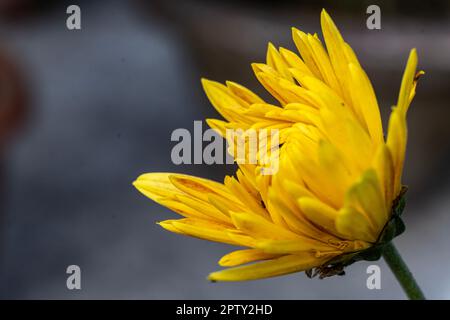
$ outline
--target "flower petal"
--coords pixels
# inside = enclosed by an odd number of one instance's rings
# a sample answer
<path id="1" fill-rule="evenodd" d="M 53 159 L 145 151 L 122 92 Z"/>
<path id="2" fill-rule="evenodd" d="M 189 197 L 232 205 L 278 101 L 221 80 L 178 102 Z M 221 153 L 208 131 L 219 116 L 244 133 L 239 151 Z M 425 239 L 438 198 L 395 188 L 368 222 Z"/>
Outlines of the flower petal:
<path id="1" fill-rule="evenodd" d="M 378 103 L 371 82 L 362 68 L 352 63 L 348 65 L 352 81 L 353 90 L 351 90 L 352 102 L 353 108 L 360 115 L 362 123 L 367 129 L 373 142 L 379 144 L 383 142 L 383 136 L 381 118 Z"/>
<path id="2" fill-rule="evenodd" d="M 338 236 L 338 237 L 342 236 L 336 229 L 335 225 L 335 221 L 338 215 L 338 211 L 319 200 L 314 198 L 303 197 L 298 200 L 298 202 L 302 211 L 308 219 L 317 225 L 323 228 L 332 234 Z"/>
<path id="3" fill-rule="evenodd" d="M 278 254 L 295 254 L 303 252 L 329 251 L 336 251 L 336 248 L 326 243 L 321 242 L 313 239 L 306 238 L 301 241 L 297 240 L 262 240 L 256 242 L 256 247 L 259 249 L 269 253 Z"/>
<path id="4" fill-rule="evenodd" d="M 400 91 L 398 99 L 397 106 L 402 113 L 406 114 L 410 104 L 410 100 L 411 94 L 414 88 L 414 79 L 416 75 L 416 71 L 418 60 L 416 49 L 412 49 L 409 56 L 402 80 Z"/>
<path id="5" fill-rule="evenodd" d="M 379 147 L 375 155 L 373 165 L 376 171 L 379 178 L 385 200 L 386 210 L 390 210 L 392 205 L 392 201 L 394 200 L 394 196 L 393 192 L 394 188 L 394 169 L 391 154 L 387 146 L 383 142 Z"/>
<path id="6" fill-rule="evenodd" d="M 278 226 L 262 217 L 258 215 L 250 213 L 242 213 L 232 212 L 231 217 L 234 224 L 238 229 L 250 235 L 254 238 L 265 239 L 301 239 L 300 236 L 288 230 Z"/>
<path id="7" fill-rule="evenodd" d="M 377 241 L 378 233 L 375 233 L 373 229 L 371 229 L 366 217 L 362 213 L 351 207 L 345 207 L 340 210 L 338 215 L 336 219 L 336 228 L 341 234 L 345 235 L 346 239 L 353 240 L 362 240 L 373 243 Z"/>
<path id="8" fill-rule="evenodd" d="M 391 155 L 394 168 L 394 197 L 400 193 L 401 187 L 401 179 L 406 149 L 407 139 L 407 133 L 406 120 L 404 116 L 396 106 L 392 112 L 389 121 L 387 142 L 386 143 Z"/>
<path id="9" fill-rule="evenodd" d="M 306 253 L 284 256 L 277 259 L 273 259 L 268 261 L 260 262 L 249 265 L 242 266 L 211 273 L 207 278 L 211 281 L 240 281 L 260 279 L 283 275 L 306 270 L 322 264 L 325 260 L 320 258 L 316 258 L 313 253 Z"/>
<path id="10" fill-rule="evenodd" d="M 292 76 L 289 71 L 288 67 L 278 51 L 271 42 L 268 45 L 267 56 L 266 61 L 267 59 L 267 64 L 273 68 L 275 70 L 284 78 L 292 82 L 294 82 Z"/>
<path id="11" fill-rule="evenodd" d="M 234 251 L 223 256 L 218 262 L 220 266 L 227 267 L 232 267 L 244 264 L 251 262 L 262 260 L 266 260 L 276 258 L 281 255 L 268 253 L 257 249 L 244 249 L 240 250 Z"/>
<path id="12" fill-rule="evenodd" d="M 235 245 L 239 245 L 241 244 L 232 239 L 228 235 L 228 231 L 227 226 L 214 223 L 204 220 L 193 219 L 189 218 L 184 218 L 186 219 L 170 220 L 163 221 L 159 223 L 162 227 L 170 231 L 181 234 L 206 240 L 211 241 L 230 244 Z"/>
<path id="13" fill-rule="evenodd" d="M 345 204 L 345 208 L 352 208 L 364 215 L 362 215 L 366 220 L 367 227 L 363 228 L 361 226 L 362 231 L 371 229 L 373 237 L 377 237 L 389 219 L 389 212 L 386 208 L 384 198 L 381 189 L 380 183 L 375 170 L 371 169 L 364 172 L 360 180 L 353 185 L 348 191 L 346 195 Z M 356 221 L 362 222 L 361 218 L 356 218 L 357 214 L 351 210 L 344 211 L 348 217 L 351 215 L 357 219 Z"/>

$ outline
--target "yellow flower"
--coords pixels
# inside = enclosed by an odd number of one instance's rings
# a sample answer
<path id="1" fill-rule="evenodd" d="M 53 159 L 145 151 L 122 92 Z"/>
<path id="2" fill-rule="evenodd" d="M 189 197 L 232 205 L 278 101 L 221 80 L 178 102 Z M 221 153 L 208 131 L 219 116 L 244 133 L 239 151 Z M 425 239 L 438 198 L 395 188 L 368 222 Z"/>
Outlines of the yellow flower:
<path id="1" fill-rule="evenodd" d="M 259 81 L 279 102 L 280 106 L 268 103 L 241 85 L 231 82 L 224 85 L 208 80 L 201 80 L 210 101 L 226 121 L 209 119 L 208 124 L 224 136 L 227 128 L 242 129 L 280 129 L 279 171 L 271 176 L 260 174 L 260 164 L 240 164 L 235 177 L 225 177 L 224 184 L 191 176 L 168 173 L 150 173 L 141 175 L 134 183 L 135 187 L 148 197 L 185 217 L 158 223 L 164 228 L 176 233 L 247 248 L 229 253 L 218 262 L 222 266 L 231 268 L 209 274 L 209 279 L 215 281 L 238 281 L 270 277 L 327 266 L 333 259 L 360 252 L 374 246 L 391 218 L 392 208 L 402 189 L 401 179 L 407 139 L 406 114 L 415 92 L 417 78 L 424 72 L 416 73 L 417 55 L 415 50 L 411 51 L 403 78 L 397 105 L 393 107 L 389 122 L 388 137 L 384 139 L 378 103 L 371 84 L 350 46 L 345 42 L 328 14 L 322 10 L 321 23 L 326 49 L 322 44 L 318 36 L 304 33 L 294 28 L 293 38 L 301 57 L 291 51 L 269 44 L 266 64 L 253 64 L 253 69 Z"/>

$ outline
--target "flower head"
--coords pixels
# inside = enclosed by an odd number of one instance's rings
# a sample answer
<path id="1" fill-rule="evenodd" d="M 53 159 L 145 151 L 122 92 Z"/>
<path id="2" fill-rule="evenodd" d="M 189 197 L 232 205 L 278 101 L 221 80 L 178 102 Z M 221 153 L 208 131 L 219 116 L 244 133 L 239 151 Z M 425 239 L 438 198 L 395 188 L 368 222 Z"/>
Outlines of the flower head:
<path id="1" fill-rule="evenodd" d="M 256 279 L 315 269 L 323 276 L 342 272 L 342 267 L 373 253 L 373 249 L 402 231 L 399 225 L 397 209 L 402 191 L 401 181 L 407 138 L 406 115 L 415 92 L 417 78 L 424 72 L 416 73 L 417 55 L 415 50 L 411 51 L 401 85 L 398 101 L 390 116 L 387 139 L 384 138 L 378 103 L 370 81 L 349 45 L 345 42 L 328 14 L 322 10 L 321 21 L 325 47 L 316 34 L 307 34 L 293 28 L 293 39 L 300 55 L 283 48 L 277 49 L 269 43 L 266 64 L 256 63 L 252 65 L 255 75 L 267 91 L 278 101 L 279 105 L 269 103 L 239 84 L 228 82 L 224 85 L 204 79 L 202 83 L 210 101 L 226 121 L 213 119 L 206 121 L 225 138 L 227 129 L 278 129 L 280 133 L 279 146 L 279 170 L 273 175 L 261 175 L 261 164 L 240 164 L 235 177 L 226 177 L 223 183 L 180 174 L 164 173 L 150 173 L 142 175 L 133 183 L 143 194 L 183 216 L 182 219 L 168 220 L 158 223 L 165 229 L 179 234 L 246 247 L 223 256 L 218 264 L 230 268 L 210 274 L 208 279 L 216 281 L 235 281 Z"/>

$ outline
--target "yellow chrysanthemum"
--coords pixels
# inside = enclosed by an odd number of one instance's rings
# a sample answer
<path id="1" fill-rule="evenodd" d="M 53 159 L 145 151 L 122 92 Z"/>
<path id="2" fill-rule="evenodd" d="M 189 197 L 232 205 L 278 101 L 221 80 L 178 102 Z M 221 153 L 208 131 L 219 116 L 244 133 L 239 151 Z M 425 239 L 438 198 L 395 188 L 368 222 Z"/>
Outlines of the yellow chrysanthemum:
<path id="1" fill-rule="evenodd" d="M 224 184 L 191 176 L 168 173 L 150 173 L 141 176 L 133 183 L 144 195 L 180 214 L 185 218 L 160 222 L 163 228 L 176 233 L 247 248 L 229 253 L 218 262 L 223 267 L 235 267 L 209 274 L 210 281 L 237 281 L 270 277 L 327 266 L 333 259 L 363 251 L 374 246 L 391 218 L 392 208 L 402 189 L 401 179 L 407 139 L 406 114 L 415 93 L 416 79 L 422 72 L 416 74 L 417 56 L 415 49 L 411 51 L 403 78 L 397 104 L 392 110 L 389 122 L 388 137 L 384 139 L 378 104 L 371 84 L 350 46 L 345 42 L 328 14 L 324 10 L 320 18 L 326 49 L 317 35 L 306 34 L 293 28 L 293 39 L 301 56 L 283 48 L 277 49 L 269 43 L 266 64 L 253 64 L 253 69 L 259 81 L 279 102 L 280 106 L 270 104 L 239 84 L 228 82 L 224 85 L 208 80 L 202 80 L 208 99 L 227 121 L 208 119 L 208 124 L 224 136 L 227 128 L 242 129 L 278 129 L 280 133 L 279 170 L 273 176 L 261 175 L 259 164 L 240 164 L 236 177 L 225 177 Z"/>

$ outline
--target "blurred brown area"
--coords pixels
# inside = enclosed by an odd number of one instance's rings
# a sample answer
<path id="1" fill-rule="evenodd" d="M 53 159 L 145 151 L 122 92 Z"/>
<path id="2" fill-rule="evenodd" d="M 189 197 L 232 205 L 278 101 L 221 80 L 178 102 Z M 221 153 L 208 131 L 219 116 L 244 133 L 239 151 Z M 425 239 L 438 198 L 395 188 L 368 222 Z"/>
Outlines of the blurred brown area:
<path id="1" fill-rule="evenodd" d="M 38 15 L 44 11 L 48 11 L 50 9 L 55 5 L 58 0 L 48 0 L 44 1 L 34 0 L 2 0 L 0 3 L 0 17 L 4 20 L 11 22 L 26 22 L 26 20 Z M 61 1 L 65 3 L 67 1 Z"/>
<path id="2" fill-rule="evenodd" d="M 14 131 L 20 128 L 25 119 L 27 103 L 26 89 L 20 72 L 17 67 L 7 53 L 0 49 L 0 150 L 3 150 Z"/>
<path id="3" fill-rule="evenodd" d="M 3 229 L 5 202 L 5 177 L 4 154 L 7 150 L 8 144 L 13 142 L 12 139 L 16 131 L 19 130 L 25 121 L 27 110 L 27 101 L 26 88 L 21 75 L 20 71 L 13 61 L 13 59 L 0 46 L 0 233 Z M 0 247 L 2 242 L 0 240 Z"/>

